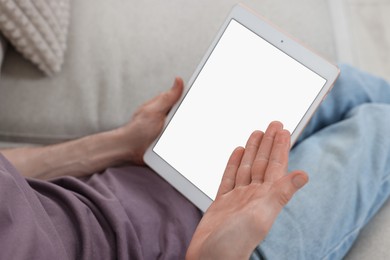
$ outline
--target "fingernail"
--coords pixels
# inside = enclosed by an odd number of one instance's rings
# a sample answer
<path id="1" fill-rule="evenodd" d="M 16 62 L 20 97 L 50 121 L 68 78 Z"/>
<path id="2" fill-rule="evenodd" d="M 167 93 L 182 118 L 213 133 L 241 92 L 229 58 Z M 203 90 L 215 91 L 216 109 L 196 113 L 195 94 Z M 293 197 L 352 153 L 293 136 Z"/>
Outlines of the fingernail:
<path id="1" fill-rule="evenodd" d="M 298 175 L 296 175 L 292 180 L 293 185 L 298 189 L 299 189 L 305 185 L 306 183 L 306 178 L 305 178 L 300 174 Z"/>
<path id="2" fill-rule="evenodd" d="M 176 77 L 174 81 L 173 88 L 177 88 L 179 86 L 180 78 L 178 77 Z"/>

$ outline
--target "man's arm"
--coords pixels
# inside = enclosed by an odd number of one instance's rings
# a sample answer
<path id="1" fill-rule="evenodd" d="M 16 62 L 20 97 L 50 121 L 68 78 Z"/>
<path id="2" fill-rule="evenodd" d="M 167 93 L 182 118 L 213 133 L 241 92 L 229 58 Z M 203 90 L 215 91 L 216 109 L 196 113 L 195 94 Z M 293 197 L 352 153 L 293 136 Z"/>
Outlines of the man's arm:
<path id="1" fill-rule="evenodd" d="M 172 88 L 168 91 L 163 93 L 146 103 L 137 110 L 132 119 L 128 124 L 120 128 L 110 131 L 85 137 L 80 139 L 60 144 L 45 147 L 31 148 L 19 148 L 0 151 L 25 177 L 45 179 L 66 175 L 79 177 L 91 174 L 105 169 L 109 167 L 125 163 L 143 164 L 143 155 L 148 147 L 161 131 L 167 114 L 180 97 L 183 89 L 183 83 L 181 79 L 177 78 Z"/>
<path id="2" fill-rule="evenodd" d="M 44 147 L 33 147 L 19 148 L 1 151 L 4 156 L 26 177 L 30 177 L 44 179 L 65 175 L 70 175 L 80 177 L 95 172 L 99 171 L 111 166 L 126 162 L 129 147 L 123 147 L 119 131 L 112 131 L 85 137 L 81 139 L 60 144 Z"/>

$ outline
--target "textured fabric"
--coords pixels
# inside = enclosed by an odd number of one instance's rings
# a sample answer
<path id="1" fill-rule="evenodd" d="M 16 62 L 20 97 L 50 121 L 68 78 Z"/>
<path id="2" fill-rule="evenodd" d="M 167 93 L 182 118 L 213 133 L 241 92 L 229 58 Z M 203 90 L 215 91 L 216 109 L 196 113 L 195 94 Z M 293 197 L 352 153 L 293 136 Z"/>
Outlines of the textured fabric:
<path id="1" fill-rule="evenodd" d="M 103 173 L 94 175 L 83 182 L 74 178 L 64 177 L 49 182 L 34 180 L 24 180 L 0 153 L 0 259 L 83 259 L 87 260 L 94 259 L 183 259 L 190 240 L 201 215 L 197 209 L 169 185 L 149 169 L 138 167 L 124 167 L 116 169 L 109 169 Z"/>
<path id="2" fill-rule="evenodd" d="M 347 66 L 342 66 L 340 78 L 334 88 L 315 115 L 305 130 L 299 142 L 292 150 L 290 158 L 290 170 L 303 169 L 309 174 L 309 183 L 297 193 L 280 215 L 265 240 L 260 246 L 267 259 L 342 259 L 351 247 L 362 229 L 383 205 L 390 196 L 390 123 L 388 119 L 390 115 L 390 84 L 379 78 L 367 74 Z M 388 255 L 378 255 L 372 251 L 373 259 L 387 259 Z"/>
<path id="3" fill-rule="evenodd" d="M 1 247 L 0 254 L 0 259 L 57 259 L 59 260 L 68 259 L 66 250 L 61 242 L 60 234 L 58 232 L 35 192 L 7 161 L 0 153 L 0 243 Z"/>
<path id="4" fill-rule="evenodd" d="M 57 0 L 53 1 L 39 0 L 0 0 L 0 29 L 15 48 L 19 51 L 29 60 L 35 64 L 48 75 L 52 75 L 56 72 L 59 72 L 64 59 L 64 54 L 66 47 L 66 39 L 69 21 L 69 0 Z"/>

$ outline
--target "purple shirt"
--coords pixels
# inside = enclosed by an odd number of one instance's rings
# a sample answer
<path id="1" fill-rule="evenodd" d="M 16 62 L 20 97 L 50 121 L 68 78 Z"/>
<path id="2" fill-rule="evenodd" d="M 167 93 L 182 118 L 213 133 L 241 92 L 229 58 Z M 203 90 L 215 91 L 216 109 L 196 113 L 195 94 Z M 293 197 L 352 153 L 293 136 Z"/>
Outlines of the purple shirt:
<path id="1" fill-rule="evenodd" d="M 49 182 L 23 178 L 11 164 L 0 154 L 0 259 L 101 259 L 183 259 L 193 233 L 201 217 L 201 213 L 189 202 L 167 183 L 148 168 L 132 166 L 108 169 L 102 173 L 93 175 L 82 180 L 71 177 L 60 177 Z"/>

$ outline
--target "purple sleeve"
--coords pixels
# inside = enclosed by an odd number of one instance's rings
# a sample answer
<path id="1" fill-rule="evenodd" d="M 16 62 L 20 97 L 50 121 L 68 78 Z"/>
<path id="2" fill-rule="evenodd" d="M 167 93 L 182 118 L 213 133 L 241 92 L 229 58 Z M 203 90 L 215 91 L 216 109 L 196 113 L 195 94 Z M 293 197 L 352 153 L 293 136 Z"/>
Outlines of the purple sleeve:
<path id="1" fill-rule="evenodd" d="M 100 174 L 95 174 L 83 181 L 70 177 L 59 178 L 49 182 L 23 178 L 0 153 L 0 259 L 139 259 L 183 259 L 193 233 L 201 217 L 200 212 L 190 203 L 168 184 L 148 168 L 140 167 L 125 167 L 109 169 Z"/>
<path id="2" fill-rule="evenodd" d="M 48 259 L 68 259 L 66 251 L 62 244 L 58 233 L 52 224 L 43 207 L 32 189 L 30 189 L 27 183 L 0 153 L 0 259 L 39 259 L 43 260 Z"/>

